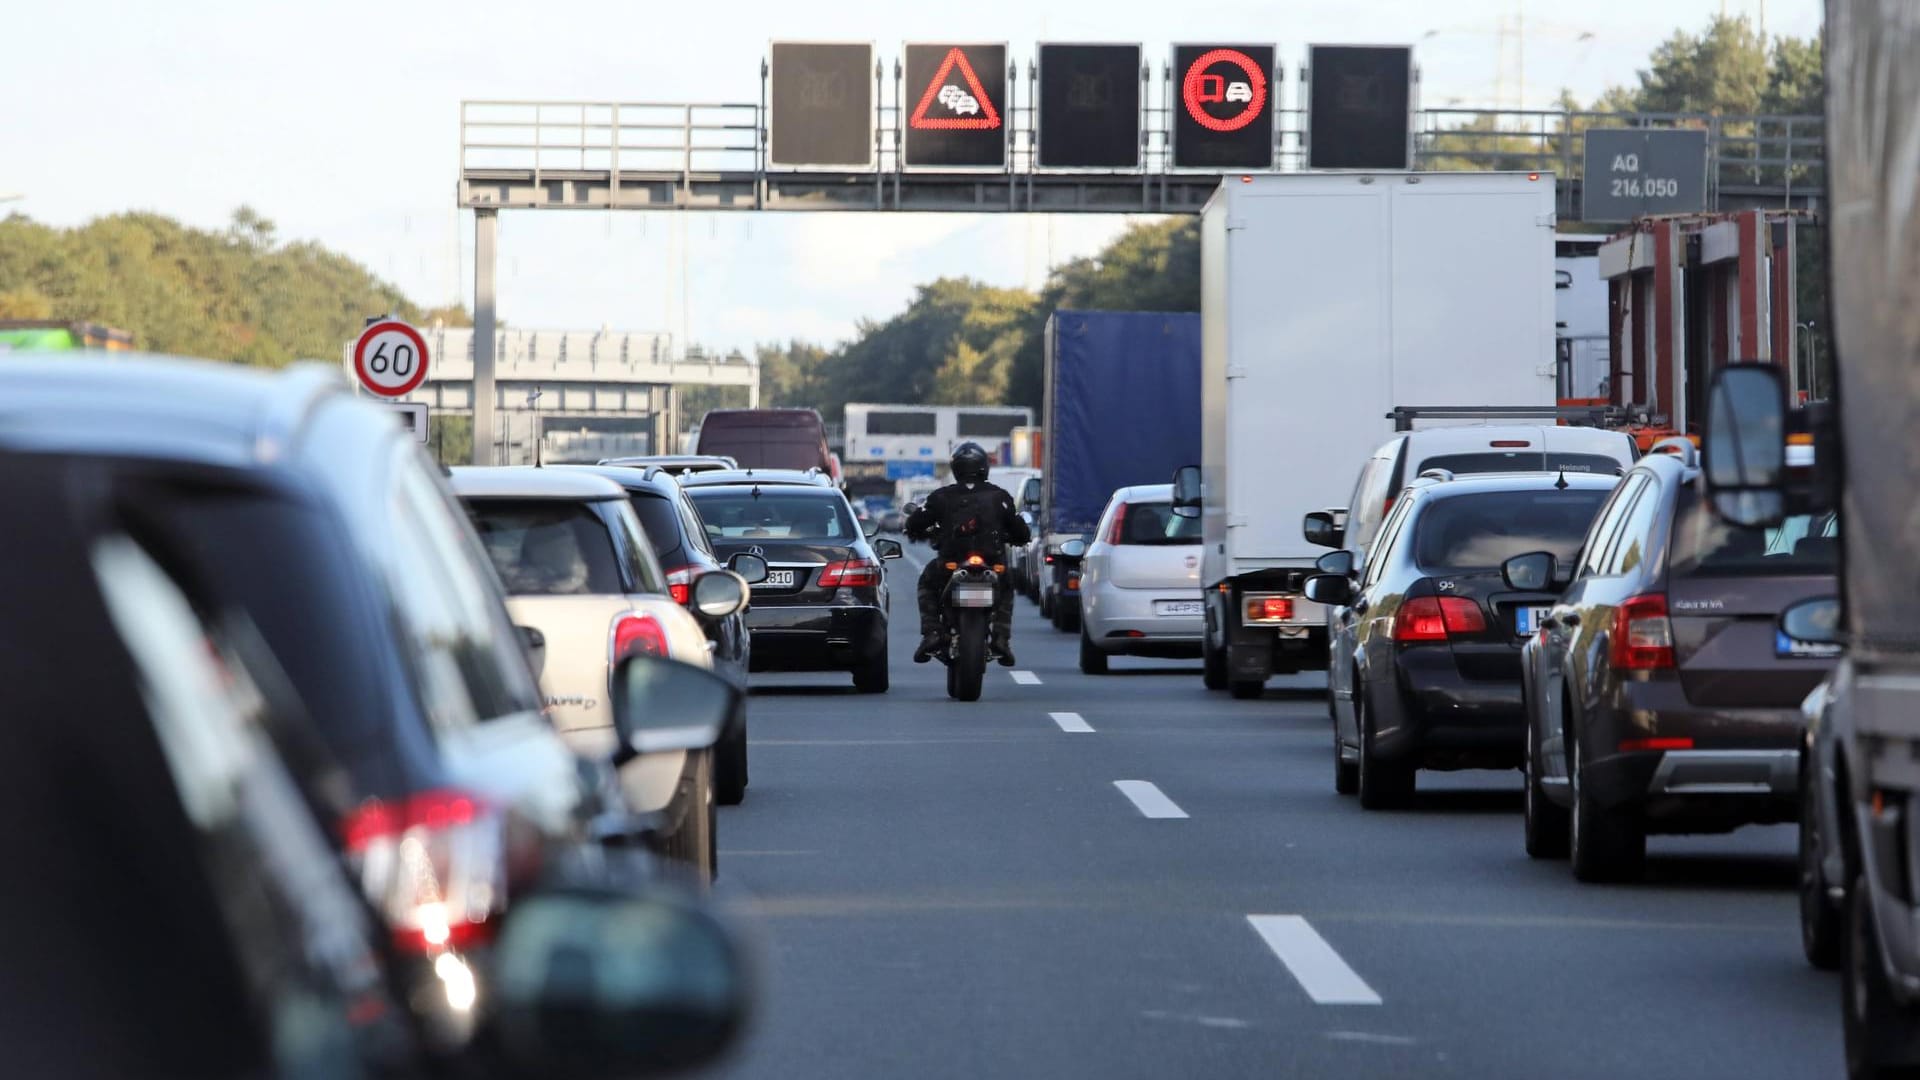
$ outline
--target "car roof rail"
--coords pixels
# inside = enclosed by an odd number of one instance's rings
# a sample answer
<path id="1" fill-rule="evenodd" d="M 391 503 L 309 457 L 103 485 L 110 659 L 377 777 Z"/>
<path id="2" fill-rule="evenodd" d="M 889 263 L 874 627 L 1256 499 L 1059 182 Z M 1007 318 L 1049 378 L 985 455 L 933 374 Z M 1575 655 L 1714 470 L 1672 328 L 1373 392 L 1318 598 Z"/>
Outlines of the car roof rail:
<path id="1" fill-rule="evenodd" d="M 644 468 L 642 479 L 648 481 L 653 481 L 664 475 L 669 475 L 658 465 L 649 465 Z"/>
<path id="2" fill-rule="evenodd" d="M 1668 454 L 1678 457 L 1685 467 L 1697 467 L 1699 463 L 1699 449 L 1692 439 L 1686 436 L 1670 436 L 1655 443 L 1647 452 L 1649 456 L 1656 454 Z"/>
<path id="3" fill-rule="evenodd" d="M 1415 478 L 1443 482 L 1455 480 L 1455 474 L 1451 470 L 1437 467 L 1423 470 Z"/>

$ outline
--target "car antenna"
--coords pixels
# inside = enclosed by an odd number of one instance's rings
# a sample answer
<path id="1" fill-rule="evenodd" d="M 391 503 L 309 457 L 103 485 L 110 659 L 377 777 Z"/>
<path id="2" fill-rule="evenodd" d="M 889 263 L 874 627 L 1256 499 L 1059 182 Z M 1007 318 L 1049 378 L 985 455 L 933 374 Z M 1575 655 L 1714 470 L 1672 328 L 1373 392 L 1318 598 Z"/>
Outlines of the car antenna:
<path id="1" fill-rule="evenodd" d="M 1565 467 L 1562 466 L 1555 484 L 1555 488 L 1559 490 L 1565 490 L 1569 485 L 1566 476 Z"/>

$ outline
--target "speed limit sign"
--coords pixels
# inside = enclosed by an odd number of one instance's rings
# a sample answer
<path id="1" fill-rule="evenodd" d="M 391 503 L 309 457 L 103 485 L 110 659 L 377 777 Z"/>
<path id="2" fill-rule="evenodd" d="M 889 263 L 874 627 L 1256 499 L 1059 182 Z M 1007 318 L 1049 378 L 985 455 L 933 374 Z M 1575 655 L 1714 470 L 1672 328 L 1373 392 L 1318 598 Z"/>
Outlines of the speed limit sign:
<path id="1" fill-rule="evenodd" d="M 403 396 L 420 386 L 426 377 L 429 357 L 423 337 L 415 328 L 399 320 L 387 319 L 370 323 L 360 335 L 353 349 L 353 369 L 360 383 L 372 393 L 387 397 Z"/>

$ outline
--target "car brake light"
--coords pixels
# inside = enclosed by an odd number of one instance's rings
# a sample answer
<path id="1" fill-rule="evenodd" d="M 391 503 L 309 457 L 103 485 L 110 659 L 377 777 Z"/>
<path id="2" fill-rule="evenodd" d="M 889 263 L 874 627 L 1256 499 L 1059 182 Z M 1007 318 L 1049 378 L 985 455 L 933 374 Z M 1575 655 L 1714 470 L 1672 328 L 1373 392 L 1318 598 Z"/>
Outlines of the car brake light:
<path id="1" fill-rule="evenodd" d="M 1694 745 L 1694 739 L 1683 737 L 1647 737 L 1621 740 L 1619 750 L 1623 752 L 1658 750 L 1691 750 Z"/>
<path id="2" fill-rule="evenodd" d="M 685 606 L 690 602 L 690 588 L 693 578 L 699 572 L 697 567 L 689 565 L 677 568 L 668 572 L 666 576 L 669 594 L 676 603 Z"/>
<path id="3" fill-rule="evenodd" d="M 818 585 L 825 588 L 842 587 L 871 587 L 880 585 L 882 571 L 879 565 L 865 561 L 855 560 L 830 563 L 822 571 L 818 580 Z"/>
<path id="4" fill-rule="evenodd" d="M 1531 444 L 1529 440 L 1522 439 L 1516 440 L 1509 439 L 1507 440 L 1490 440 L 1489 446 L 1496 448 L 1522 448 L 1529 447 Z"/>
<path id="5" fill-rule="evenodd" d="M 622 660 L 632 656 L 648 656 L 666 658 L 671 656 L 664 626 L 650 614 L 630 612 L 620 616 L 614 623 L 612 634 L 611 663 L 616 665 Z"/>
<path id="6" fill-rule="evenodd" d="M 1616 608 L 1610 648 L 1611 666 L 1617 670 L 1642 670 L 1669 669 L 1675 666 L 1672 629 L 1665 595 L 1656 593 L 1630 597 Z"/>
<path id="7" fill-rule="evenodd" d="M 484 802 L 462 791 L 435 790 L 416 794 L 400 802 L 371 801 L 349 814 L 341 824 L 347 863 L 358 873 L 364 892 L 386 920 L 398 948 L 415 954 L 463 948 L 488 937 L 488 919 L 505 905 L 505 862 L 498 819 Z"/>
<path id="8" fill-rule="evenodd" d="M 1104 538 L 1109 545 L 1120 545 L 1128 507 L 1126 503 L 1122 502 L 1117 505 L 1113 519 Z"/>
<path id="9" fill-rule="evenodd" d="M 1246 617 L 1247 621 L 1282 621 L 1291 620 L 1294 615 L 1294 598 L 1283 596 L 1256 596 L 1247 598 L 1245 603 Z"/>
<path id="10" fill-rule="evenodd" d="M 1393 631 L 1394 640 L 1400 642 L 1433 642 L 1447 640 L 1449 636 L 1483 632 L 1487 626 L 1478 602 L 1466 597 L 1437 597 L 1425 596 L 1409 599 L 1402 604 L 1395 616 Z"/>

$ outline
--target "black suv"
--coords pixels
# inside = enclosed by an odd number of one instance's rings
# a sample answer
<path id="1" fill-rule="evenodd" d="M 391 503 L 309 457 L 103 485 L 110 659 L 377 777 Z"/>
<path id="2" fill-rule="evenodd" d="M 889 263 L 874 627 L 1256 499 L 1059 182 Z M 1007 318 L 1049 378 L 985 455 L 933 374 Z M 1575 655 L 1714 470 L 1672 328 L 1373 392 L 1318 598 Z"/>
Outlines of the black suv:
<path id="1" fill-rule="evenodd" d="M 1745 824 L 1796 821 L 1800 746 L 1804 722 L 1798 706 L 1833 668 L 1833 652 L 1807 648 L 1787 638 L 1775 625 L 1784 608 L 1800 600 L 1835 593 L 1839 539 L 1834 515 L 1800 515 L 1767 529 L 1736 526 L 1713 515 L 1700 493 L 1692 445 L 1676 442 L 1638 462 L 1592 527 L 1566 588 L 1525 650 L 1528 724 L 1526 848 L 1534 857 L 1572 856 L 1574 875 L 1584 881 L 1632 879 L 1642 874 L 1647 833 L 1721 833 Z M 1508 567 L 1508 578 L 1540 580 L 1545 560 L 1524 557 Z"/>
<path id="2" fill-rule="evenodd" d="M 1412 797 L 1416 769 L 1510 768 L 1520 764 L 1524 734 L 1520 649 L 1553 596 L 1539 589 L 1513 589 L 1502 580 L 1500 566 L 1508 557 L 1547 548 L 1570 558 L 1617 479 L 1579 473 L 1484 475 L 1455 479 L 1445 474 L 1426 474 L 1402 492 L 1378 533 L 1356 582 L 1351 552 L 1335 551 L 1320 559 L 1321 574 L 1307 580 L 1308 598 L 1336 607 L 1330 632 L 1329 698 L 1334 722 L 1335 790 L 1357 794 L 1369 809 L 1402 806 Z"/>
<path id="3" fill-rule="evenodd" d="M 855 688 L 865 693 L 884 693 L 889 687 L 888 628 L 889 593 L 882 562 L 904 554 L 899 542 L 883 538 L 868 543 L 844 494 L 836 487 L 802 483 L 705 485 L 687 488 L 717 555 L 730 559 L 743 553 L 758 556 L 768 563 L 768 577 L 752 586 L 752 604 L 746 615 L 752 639 L 752 670 L 759 671 L 851 670 Z"/>

